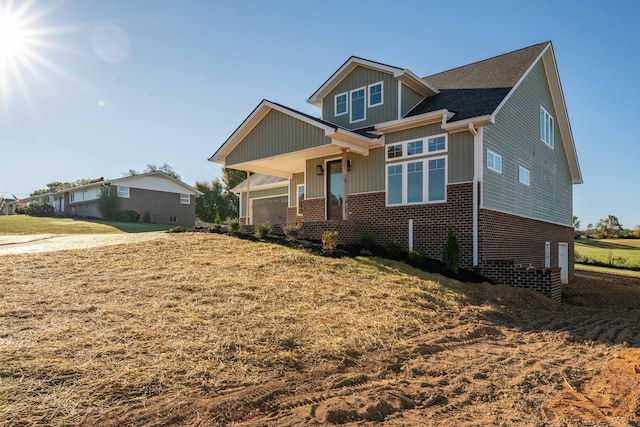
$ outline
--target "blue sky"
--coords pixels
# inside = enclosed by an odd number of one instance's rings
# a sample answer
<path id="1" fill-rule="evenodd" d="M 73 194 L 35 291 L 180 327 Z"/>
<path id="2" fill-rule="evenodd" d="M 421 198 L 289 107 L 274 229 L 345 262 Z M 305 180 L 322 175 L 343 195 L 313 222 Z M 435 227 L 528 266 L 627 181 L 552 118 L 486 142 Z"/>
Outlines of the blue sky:
<path id="1" fill-rule="evenodd" d="M 317 116 L 320 111 L 305 101 L 351 54 L 411 70 L 421 77 L 548 40 L 552 40 L 585 184 L 574 186 L 574 212 L 585 226 L 612 213 L 629 229 L 640 223 L 640 185 L 636 169 L 640 156 L 638 140 L 640 45 L 640 2 L 550 1 L 460 1 L 453 3 L 430 1 L 291 1 L 253 2 L 129 0 L 14 1 L 0 0 L 1 10 L 25 8 L 36 45 L 29 45 L 33 55 L 10 72 L 0 64 L 0 194 L 23 196 L 52 182 L 99 176 L 117 178 L 130 169 L 143 170 L 148 163 L 171 165 L 187 184 L 220 177 L 220 167 L 206 161 L 264 97 Z"/>

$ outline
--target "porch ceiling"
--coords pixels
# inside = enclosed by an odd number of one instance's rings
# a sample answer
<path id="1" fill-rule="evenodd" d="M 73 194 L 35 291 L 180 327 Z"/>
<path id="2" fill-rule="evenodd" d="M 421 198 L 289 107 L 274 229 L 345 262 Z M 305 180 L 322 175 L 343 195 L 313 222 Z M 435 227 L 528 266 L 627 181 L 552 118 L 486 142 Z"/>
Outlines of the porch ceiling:
<path id="1" fill-rule="evenodd" d="M 340 153 L 342 147 L 331 144 L 315 148 L 288 153 L 276 156 L 254 160 L 229 166 L 229 168 L 266 174 L 290 179 L 294 173 L 304 172 L 306 169 L 306 160 L 335 155 Z"/>

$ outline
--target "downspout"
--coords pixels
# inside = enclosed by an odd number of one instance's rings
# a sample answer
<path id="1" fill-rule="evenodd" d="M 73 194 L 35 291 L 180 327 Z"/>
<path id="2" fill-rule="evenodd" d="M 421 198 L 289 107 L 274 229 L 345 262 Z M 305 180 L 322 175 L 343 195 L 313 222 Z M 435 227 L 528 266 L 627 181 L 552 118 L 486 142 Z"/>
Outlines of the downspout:
<path id="1" fill-rule="evenodd" d="M 342 219 L 347 221 L 348 217 L 348 201 L 347 203 L 348 197 L 347 191 L 348 183 L 347 178 L 348 172 L 348 168 L 347 149 L 342 147 L 341 152 L 341 159 L 342 181 L 342 192 L 343 196 L 342 209 Z"/>
<path id="2" fill-rule="evenodd" d="M 480 169 L 479 166 L 479 159 L 481 154 L 479 149 L 480 139 L 478 131 L 474 127 L 473 123 L 469 123 L 469 130 L 472 134 L 474 138 L 474 167 L 472 196 L 473 204 L 472 227 L 472 241 L 473 239 L 472 247 L 473 267 L 478 267 L 478 257 L 479 253 L 478 238 L 479 231 L 478 222 L 478 186 Z"/>

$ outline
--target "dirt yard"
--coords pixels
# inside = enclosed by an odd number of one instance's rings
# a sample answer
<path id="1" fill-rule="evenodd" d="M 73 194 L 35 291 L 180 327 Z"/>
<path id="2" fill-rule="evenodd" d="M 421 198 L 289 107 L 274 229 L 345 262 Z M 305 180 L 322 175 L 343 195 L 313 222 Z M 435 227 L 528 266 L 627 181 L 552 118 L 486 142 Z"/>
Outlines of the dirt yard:
<path id="1" fill-rule="evenodd" d="M 555 304 L 533 292 L 501 286 L 462 284 L 393 263 L 326 259 L 291 250 L 236 240 L 225 236 L 185 234 L 142 243 L 44 254 L 0 256 L 0 425 L 202 426 L 215 425 L 364 425 L 419 426 L 427 425 L 640 426 L 640 279 L 581 273 L 565 290 L 563 304 Z"/>

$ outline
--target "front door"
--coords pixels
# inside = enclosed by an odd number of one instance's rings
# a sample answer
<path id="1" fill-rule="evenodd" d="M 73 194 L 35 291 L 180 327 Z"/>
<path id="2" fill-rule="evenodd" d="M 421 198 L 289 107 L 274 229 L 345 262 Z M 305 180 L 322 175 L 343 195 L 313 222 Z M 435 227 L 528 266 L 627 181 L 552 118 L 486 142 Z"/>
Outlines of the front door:
<path id="1" fill-rule="evenodd" d="M 326 175 L 327 179 L 327 220 L 343 220 L 343 198 L 342 175 L 342 169 L 341 160 L 327 162 L 326 167 L 327 171 Z"/>
<path id="2" fill-rule="evenodd" d="M 558 252 L 558 265 L 561 270 L 561 284 L 568 284 L 568 243 L 559 243 Z"/>

